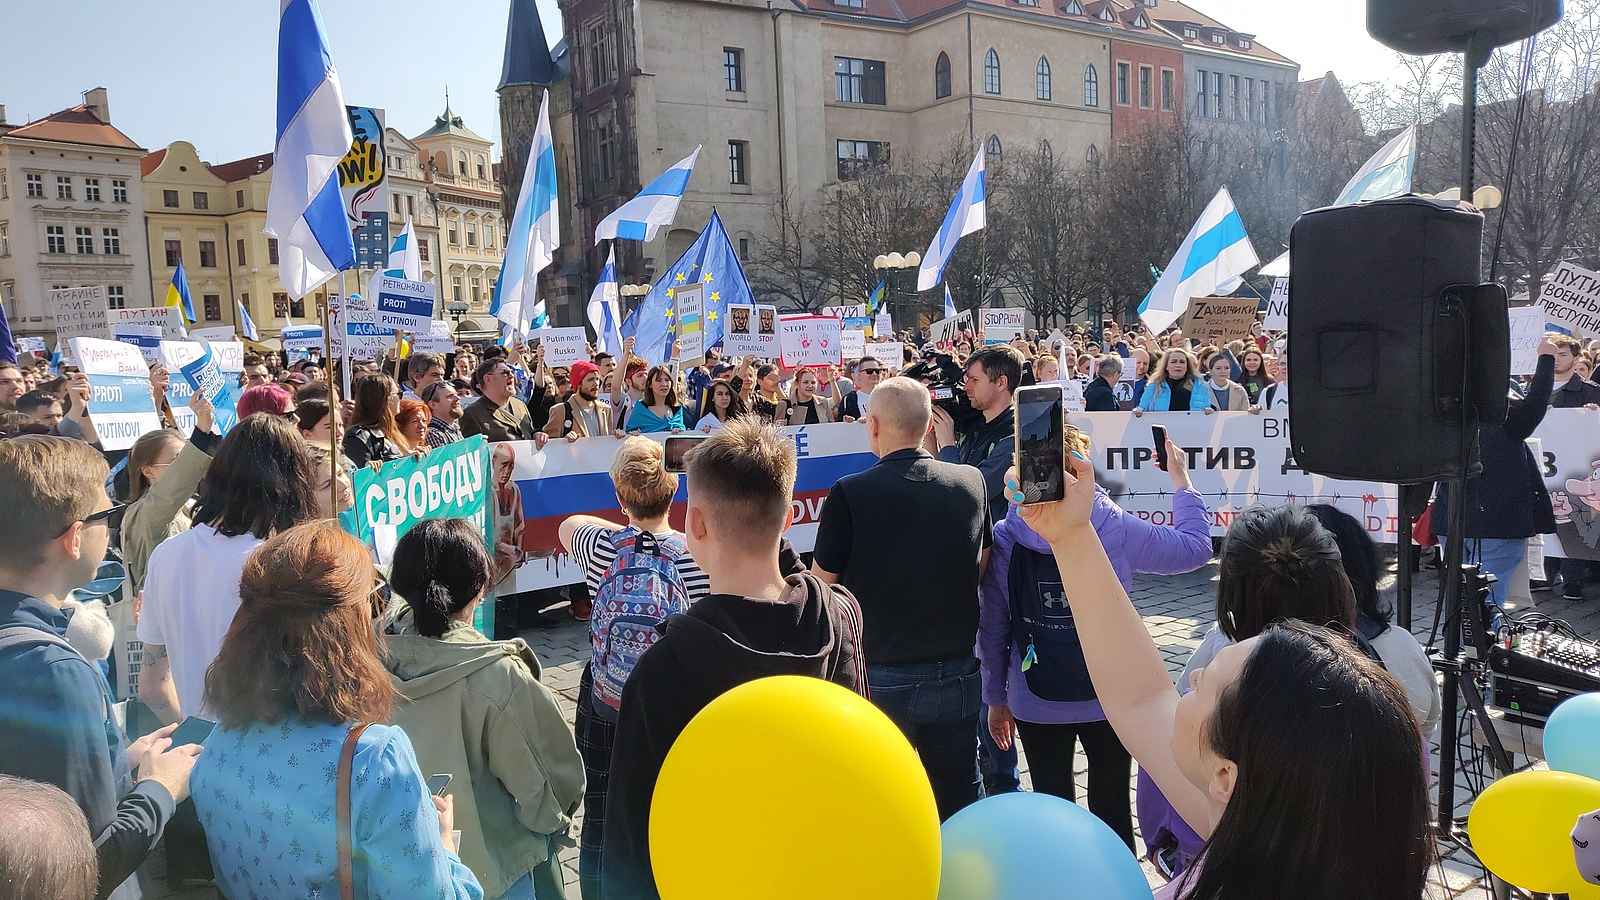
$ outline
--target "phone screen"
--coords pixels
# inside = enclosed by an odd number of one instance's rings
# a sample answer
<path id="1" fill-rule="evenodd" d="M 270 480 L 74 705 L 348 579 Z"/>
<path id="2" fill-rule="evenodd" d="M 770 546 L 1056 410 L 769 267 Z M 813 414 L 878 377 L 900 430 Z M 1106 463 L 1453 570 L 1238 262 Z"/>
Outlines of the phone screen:
<path id="1" fill-rule="evenodd" d="M 664 444 L 664 467 L 667 472 L 681 473 L 686 471 L 686 454 L 700 441 L 705 439 L 708 435 L 698 434 L 692 435 L 674 435 L 666 438 Z"/>
<path id="2" fill-rule="evenodd" d="M 209 735 L 215 727 L 215 722 L 196 717 L 187 717 L 171 735 L 172 747 L 178 747 L 193 744 L 201 744 Z"/>
<path id="3" fill-rule="evenodd" d="M 1156 425 L 1152 427 L 1155 457 L 1158 468 L 1164 471 L 1168 469 L 1167 447 L 1167 432 L 1163 426 Z"/>
<path id="4" fill-rule="evenodd" d="M 1064 496 L 1064 459 L 1062 393 L 1059 384 L 1025 388 L 1016 393 L 1017 463 L 1021 490 L 1026 504 L 1061 500 Z"/>
<path id="5" fill-rule="evenodd" d="M 428 776 L 426 782 L 429 793 L 434 796 L 442 796 L 448 787 L 452 779 L 452 775 L 448 773 L 441 773 Z"/>

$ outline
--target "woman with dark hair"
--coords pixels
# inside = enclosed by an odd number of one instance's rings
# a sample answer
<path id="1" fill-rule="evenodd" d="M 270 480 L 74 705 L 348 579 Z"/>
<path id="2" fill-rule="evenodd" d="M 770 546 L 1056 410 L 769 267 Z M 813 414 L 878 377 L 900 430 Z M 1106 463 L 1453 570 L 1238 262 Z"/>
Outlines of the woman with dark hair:
<path id="1" fill-rule="evenodd" d="M 721 380 L 713 382 L 705 394 L 704 409 L 696 422 L 695 430 L 709 434 L 719 430 L 735 418 L 746 414 L 746 408 L 734 385 L 727 381 Z"/>
<path id="2" fill-rule="evenodd" d="M 664 366 L 656 366 L 649 370 L 642 397 L 639 402 L 633 405 L 628 414 L 626 428 L 631 433 L 677 432 L 685 430 L 682 404 L 676 383 L 671 370 Z"/>
<path id="3" fill-rule="evenodd" d="M 188 530 L 191 524 L 189 505 L 211 461 L 219 439 L 211 431 L 213 425 L 212 406 L 203 393 L 194 392 L 188 405 L 195 415 L 195 426 L 187 442 L 174 428 L 148 432 L 137 440 L 130 451 L 126 468 L 129 475 L 128 507 L 123 514 L 121 529 L 122 555 L 135 593 L 142 589 L 150 556 L 160 543 Z"/>
<path id="4" fill-rule="evenodd" d="M 322 512 L 315 489 L 321 479 L 310 448 L 285 418 L 260 414 L 241 420 L 222 441 L 201 482 L 191 529 L 161 542 L 150 556 L 137 637 L 145 644 L 138 696 L 166 723 L 187 715 L 213 717 L 203 706 L 205 671 L 215 658 L 240 602 L 238 592 L 239 574 L 251 552 L 273 534 L 318 517 Z"/>
<path id="5" fill-rule="evenodd" d="M 413 737 L 423 772 L 452 774 L 461 857 L 483 885 L 486 897 L 563 899 L 555 838 L 566 834 L 584 790 L 584 765 L 554 693 L 540 681 L 541 664 L 523 640 L 491 641 L 472 626 L 473 615 L 489 586 L 493 564 L 480 535 L 465 519 L 424 520 L 405 534 L 398 543 L 389 583 L 406 604 L 387 631 L 385 663 L 400 701 L 393 722 Z"/>
<path id="6" fill-rule="evenodd" d="M 149 381 L 159 417 L 164 428 L 173 429 L 177 427 L 176 420 L 167 393 L 170 381 L 169 369 L 163 364 L 157 363 L 149 367 Z"/>
<path id="7" fill-rule="evenodd" d="M 1220 650 L 1211 664 L 1190 673 L 1193 690 L 1181 697 L 1173 688 L 1162 656 L 1118 579 L 1092 526 L 1095 493 L 1092 466 L 1077 454 L 1068 459 L 1066 500 L 1021 507 L 1021 518 L 1051 545 L 1099 700 L 1119 738 L 1205 842 L 1197 863 L 1156 895 L 1162 900 L 1237 900 L 1251 898 L 1413 900 L 1422 894 L 1431 854 L 1422 738 L 1401 686 L 1339 631 L 1293 620 L 1267 624 L 1262 632 Z M 1280 608 L 1311 581 L 1338 581 L 1354 618 L 1349 586 L 1339 562 L 1330 537 L 1299 509 L 1281 514 L 1241 518 L 1230 529 L 1229 542 L 1249 542 L 1261 563 L 1231 574 L 1263 581 L 1253 608 L 1264 611 L 1272 594 Z M 1007 478 L 1007 494 L 1020 493 L 1013 472 Z M 1324 591 L 1331 598 L 1341 592 L 1333 585 Z"/>
<path id="8" fill-rule="evenodd" d="M 297 428 L 305 439 L 311 442 L 326 445 L 332 444 L 335 417 L 330 414 L 330 407 L 325 394 L 321 398 L 316 397 L 300 400 L 295 409 L 295 419 Z"/>
<path id="9" fill-rule="evenodd" d="M 477 880 L 455 853 L 451 797 L 431 798 L 406 731 L 388 724 L 395 693 L 381 660 L 370 607 L 375 575 L 367 549 L 330 519 L 293 527 L 271 538 L 250 554 L 238 579 L 240 604 L 205 681 L 205 707 L 218 722 L 191 777 L 191 792 L 206 835 L 218 886 L 229 897 L 301 895 L 333 897 L 340 893 L 341 855 L 348 853 L 354 898 L 416 897 L 482 898 Z"/>
<path id="10" fill-rule="evenodd" d="M 1431 735 L 1441 716 L 1441 691 L 1433 669 L 1422 647 L 1410 631 L 1391 625 L 1391 609 L 1378 592 L 1380 569 L 1376 545 L 1362 524 L 1353 517 L 1331 505 L 1318 504 L 1305 507 L 1334 538 L 1338 545 L 1344 569 L 1354 592 L 1357 630 L 1376 652 L 1385 667 L 1403 687 L 1424 735 Z"/>
<path id="11" fill-rule="evenodd" d="M 1238 383 L 1245 389 L 1251 405 L 1259 404 L 1261 395 L 1268 386 L 1275 382 L 1267 370 L 1264 354 L 1258 349 L 1246 349 L 1240 362 L 1242 373 Z"/>
<path id="12" fill-rule="evenodd" d="M 355 407 L 351 423 L 343 439 L 342 448 L 346 456 L 357 466 L 364 466 L 371 462 L 385 462 L 401 458 L 407 453 L 407 445 L 396 421 L 401 395 L 397 383 L 386 374 L 369 374 L 358 377 L 352 385 Z"/>
<path id="13" fill-rule="evenodd" d="M 779 366 L 764 363 L 755 370 L 755 393 L 749 409 L 765 422 L 772 422 L 776 415 L 778 404 L 785 401 L 780 388 L 782 375 Z"/>

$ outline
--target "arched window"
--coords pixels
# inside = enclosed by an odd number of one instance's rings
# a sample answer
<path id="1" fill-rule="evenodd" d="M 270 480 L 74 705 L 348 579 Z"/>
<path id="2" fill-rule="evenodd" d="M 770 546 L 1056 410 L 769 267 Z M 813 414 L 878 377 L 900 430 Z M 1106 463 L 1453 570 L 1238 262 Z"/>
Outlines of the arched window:
<path id="1" fill-rule="evenodd" d="M 1040 144 L 1040 153 L 1043 159 L 1048 162 L 1053 160 L 1053 147 L 1047 139 L 1041 139 Z"/>
<path id="2" fill-rule="evenodd" d="M 986 93 L 997 95 L 1001 93 L 1001 73 L 1000 64 L 996 50 L 991 47 L 986 54 L 983 67 L 984 89 Z"/>
<path id="3" fill-rule="evenodd" d="M 1051 70 L 1049 62 L 1045 56 L 1040 56 L 1036 68 L 1036 99 L 1047 101 L 1052 99 Z"/>
<path id="4" fill-rule="evenodd" d="M 1093 64 L 1086 66 L 1083 79 L 1083 104 L 1087 107 L 1098 107 L 1098 74 Z"/>
<path id="5" fill-rule="evenodd" d="M 991 165 L 1000 162 L 1003 156 L 1003 149 L 1001 141 L 997 135 L 991 135 L 986 144 L 986 165 Z"/>
<path id="6" fill-rule="evenodd" d="M 1100 154 L 1096 145 L 1091 144 L 1086 153 L 1086 162 L 1092 166 L 1098 165 L 1100 158 Z"/>
<path id="7" fill-rule="evenodd" d="M 935 65 L 935 96 L 937 100 L 951 96 L 951 65 L 949 57 L 945 52 L 941 51 L 938 55 Z"/>

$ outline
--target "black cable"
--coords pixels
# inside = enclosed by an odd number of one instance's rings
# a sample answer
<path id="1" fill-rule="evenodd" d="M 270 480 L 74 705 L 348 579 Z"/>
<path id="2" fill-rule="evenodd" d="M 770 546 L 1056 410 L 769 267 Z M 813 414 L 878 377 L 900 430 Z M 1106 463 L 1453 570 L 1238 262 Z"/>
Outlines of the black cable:
<path id="1" fill-rule="evenodd" d="M 1523 127 L 1528 88 L 1531 79 L 1537 35 L 1536 31 L 1525 40 L 1518 77 L 1518 87 L 1519 93 L 1510 147 L 1507 160 L 1507 181 L 1504 190 L 1490 262 L 1489 281 L 1495 282 L 1506 221 L 1510 214 L 1520 136 Z M 1530 5 L 1530 14 L 1536 15 L 1537 7 Z"/>

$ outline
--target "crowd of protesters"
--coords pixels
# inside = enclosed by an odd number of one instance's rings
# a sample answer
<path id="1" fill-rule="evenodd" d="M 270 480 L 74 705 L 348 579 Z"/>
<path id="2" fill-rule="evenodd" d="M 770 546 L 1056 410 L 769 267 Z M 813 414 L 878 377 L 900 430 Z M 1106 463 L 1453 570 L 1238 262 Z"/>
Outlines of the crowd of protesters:
<path id="1" fill-rule="evenodd" d="M 800 369 L 710 351 L 698 366 L 652 366 L 625 347 L 562 367 L 546 365 L 542 348 L 494 347 L 351 365 L 347 392 L 341 366 L 247 354 L 232 428 L 219 435 L 215 409 L 196 392 L 180 432 L 163 366 L 149 374 L 162 426 L 118 454 L 99 450 L 85 376 L 40 362 L 0 366 L 0 671 L 12 697 L 0 710 L 0 820 L 17 824 L 0 843 L 0 896 L 141 897 L 155 847 L 165 841 L 168 878 L 213 883 L 223 896 L 564 897 L 558 854 L 577 842 L 583 900 L 653 898 L 649 833 L 652 790 L 670 747 L 696 713 L 732 686 L 777 673 L 824 677 L 868 697 L 902 729 L 922 760 L 943 819 L 986 794 L 1019 789 L 1017 744 L 1028 750 L 1033 789 L 1075 800 L 1074 752 L 1088 756 L 1087 806 L 1134 849 L 1130 766 L 1139 763 L 1138 819 L 1150 857 L 1174 879 L 1161 897 L 1418 897 L 1429 860 L 1424 742 L 1439 720 L 1439 688 L 1416 640 L 1390 624 L 1371 539 L 1333 508 L 1254 508 L 1235 517 L 1221 550 L 1215 621 L 1175 687 L 1129 596 L 1133 575 L 1193 572 L 1213 559 L 1207 508 L 1171 443 L 1172 527 L 1150 525 L 1095 487 L 1087 437 L 1067 425 L 1067 500 L 1023 507 L 1013 467 L 1014 393 L 1025 385 L 1078 380 L 1086 412 L 1283 412 L 1289 401 L 1285 338 L 1261 330 L 1215 346 L 1108 322 L 986 345 L 969 331 L 932 343 L 903 332 L 904 357 Z M 491 443 L 611 440 L 611 480 L 627 524 L 579 515 L 559 525 L 559 542 L 583 567 L 583 584 L 523 599 L 535 612 L 564 599 L 593 644 L 569 722 L 516 625 L 482 634 L 473 615 L 523 557 L 513 447 L 492 453 L 496 512 L 512 529 L 489 542 L 463 520 L 426 520 L 401 537 L 386 571 L 339 524 L 354 470 L 430 453 L 479 434 Z M 1549 500 L 1506 516 L 1507 494 L 1535 465 L 1523 442 L 1551 406 L 1599 408 L 1595 343 L 1551 335 L 1502 432 L 1484 436 L 1484 473 L 1466 483 L 1467 525 L 1490 572 L 1514 569 L 1528 536 L 1554 531 Z M 797 453 L 779 427 L 854 422 L 879 462 L 832 485 L 809 560 L 787 544 Z M 650 433 L 705 433 L 687 459 L 687 511 L 680 531 L 667 518 L 680 484 Z M 115 628 L 86 599 L 111 575 L 132 613 Z M 117 658 L 110 645 L 141 641 L 137 688 L 118 696 Z M 1590 563 L 1563 560 L 1549 579 L 1577 600 L 1595 576 Z M 953 367 L 970 411 L 961 422 L 929 393 Z M 1038 625 L 1070 603 L 1071 636 Z M 1359 733 L 1362 752 L 1327 753 Z"/>

